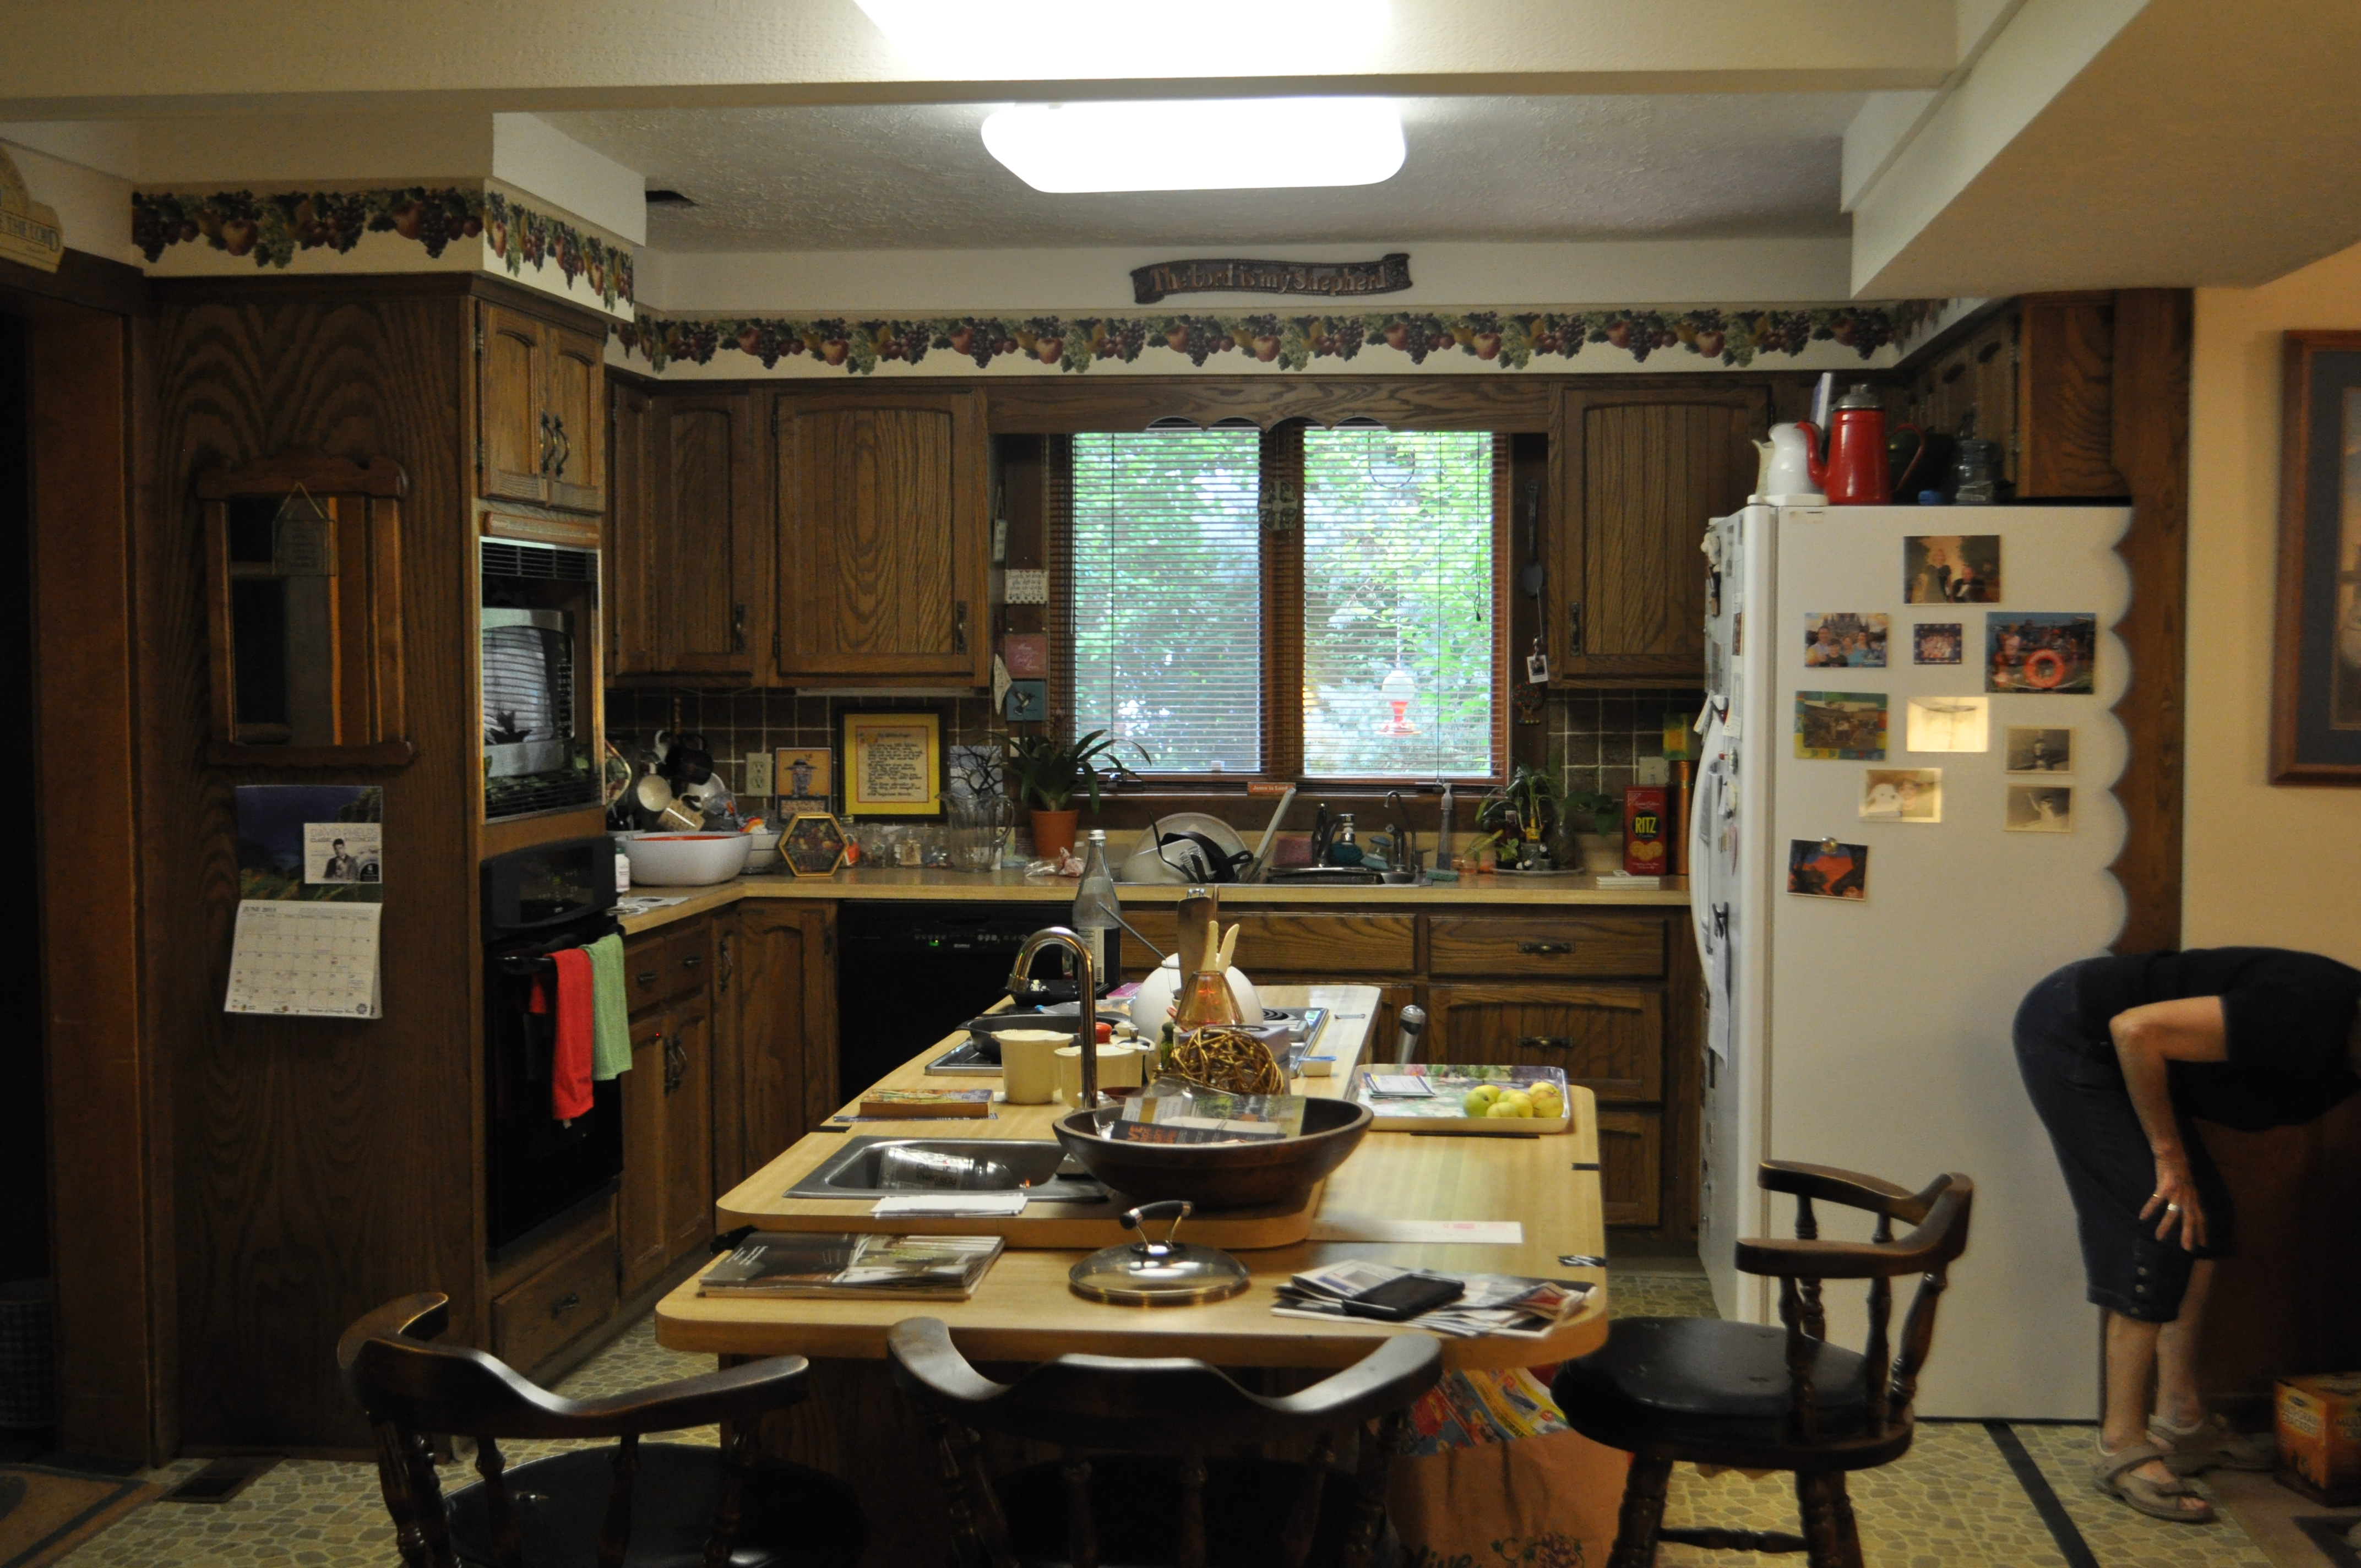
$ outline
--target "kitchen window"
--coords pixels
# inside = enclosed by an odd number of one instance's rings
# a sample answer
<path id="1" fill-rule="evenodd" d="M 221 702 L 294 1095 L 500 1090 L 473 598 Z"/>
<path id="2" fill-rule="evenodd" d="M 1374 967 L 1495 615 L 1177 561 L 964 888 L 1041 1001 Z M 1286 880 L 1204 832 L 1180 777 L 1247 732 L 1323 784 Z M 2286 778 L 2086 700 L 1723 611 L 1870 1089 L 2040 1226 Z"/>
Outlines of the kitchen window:
<path id="1" fill-rule="evenodd" d="M 1499 558 L 1507 489 L 1508 439 L 1488 433 L 1285 427 L 1274 433 L 1224 429 L 1078 434 L 1052 444 L 1047 471 L 1060 670 L 1053 719 L 1071 735 L 1104 729 L 1145 749 L 1152 763 L 1126 747 L 1126 758 L 1145 773 L 1191 779 L 1261 776 L 1379 781 L 1498 778 L 1505 749 L 1506 670 Z"/>

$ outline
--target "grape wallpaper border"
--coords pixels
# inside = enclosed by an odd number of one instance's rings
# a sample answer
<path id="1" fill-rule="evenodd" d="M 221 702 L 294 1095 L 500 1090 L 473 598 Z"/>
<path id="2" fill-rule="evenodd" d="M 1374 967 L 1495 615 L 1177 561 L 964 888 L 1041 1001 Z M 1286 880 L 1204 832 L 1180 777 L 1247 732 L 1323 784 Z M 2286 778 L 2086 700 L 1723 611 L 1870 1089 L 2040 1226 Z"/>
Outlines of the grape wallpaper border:
<path id="1" fill-rule="evenodd" d="M 674 316 L 646 309 L 613 330 L 625 350 L 659 373 L 673 364 L 708 365 L 719 350 L 744 353 L 768 369 L 798 356 L 863 376 L 892 363 L 914 367 L 936 352 L 963 358 L 983 371 L 1005 359 L 1043 370 L 1080 374 L 1104 361 L 1132 365 L 1148 346 L 1169 349 L 1202 369 L 1209 359 L 1234 355 L 1286 370 L 1307 370 L 1317 361 L 1350 362 L 1366 348 L 1385 347 L 1405 354 L 1415 367 L 1434 356 L 1456 354 L 1517 370 L 1598 350 L 1644 363 L 1656 355 L 1683 354 L 1719 367 L 1745 367 L 1761 357 L 1795 356 L 1817 343 L 1850 350 L 1863 360 L 1921 332 L 1938 318 L 1947 302 L 1928 300 L 1785 308 L 1600 309 L 1583 311 L 1389 312 L 1321 315 L 1161 313 L 1145 316 L 941 317 L 914 320 Z"/>
<path id="2" fill-rule="evenodd" d="M 151 264 L 173 246 L 202 243 L 234 257 L 252 257 L 258 268 L 288 269 L 301 252 L 316 249 L 348 254 L 367 233 L 390 233 L 422 246 L 429 258 L 439 258 L 453 241 L 480 237 L 513 277 L 554 263 L 569 286 L 580 277 L 609 309 L 633 305 L 634 265 L 631 249 L 518 203 L 500 191 L 461 187 L 412 186 L 349 191 L 219 192 L 210 193 L 135 192 L 132 197 L 132 241 Z"/>

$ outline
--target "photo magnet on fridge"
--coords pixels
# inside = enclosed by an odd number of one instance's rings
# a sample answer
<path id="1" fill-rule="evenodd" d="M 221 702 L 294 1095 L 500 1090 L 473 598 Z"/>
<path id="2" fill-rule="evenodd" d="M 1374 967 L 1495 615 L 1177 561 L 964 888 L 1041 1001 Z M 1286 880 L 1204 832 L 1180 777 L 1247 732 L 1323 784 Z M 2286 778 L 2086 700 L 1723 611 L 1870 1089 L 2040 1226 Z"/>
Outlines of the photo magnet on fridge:
<path id="1" fill-rule="evenodd" d="M 2073 729 L 2012 725 L 2007 729 L 2004 771 L 2014 773 L 2060 773 L 2073 771 Z"/>
<path id="2" fill-rule="evenodd" d="M 2096 618 L 2094 614 L 2020 612 L 2005 616 L 1989 616 L 1986 624 L 1986 690 L 1993 692 L 2070 695 L 2089 695 L 2095 690 Z"/>
<path id="3" fill-rule="evenodd" d="M 2002 601 L 2001 538 L 1998 534 L 1905 536 L 1904 543 L 1904 588 L 1905 602 L 1913 604 L 1960 603 L 1993 604 Z"/>
<path id="4" fill-rule="evenodd" d="M 2067 786 L 2011 784 L 2007 789 L 2005 827 L 2008 831 L 2061 833 L 2072 831 L 2072 789 Z"/>
<path id="5" fill-rule="evenodd" d="M 1811 668 L 1886 668 L 1890 616 L 1875 612 L 1807 612 L 1805 616 L 1805 664 Z"/>
<path id="6" fill-rule="evenodd" d="M 1887 755 L 1887 696 L 1882 693 L 1861 693 L 1798 691 L 1795 697 L 1795 755 L 1800 759 L 1883 762 Z"/>
<path id="7" fill-rule="evenodd" d="M 1791 839 L 1787 890 L 1793 895 L 1865 901 L 1869 847 L 1840 843 L 1832 839 L 1820 840 Z"/>
<path id="8" fill-rule="evenodd" d="M 1982 752 L 1988 749 L 1989 701 L 1983 696 L 1937 696 L 1907 698 L 1905 750 L 1917 752 Z"/>
<path id="9" fill-rule="evenodd" d="M 1913 627 L 1913 649 L 1914 663 L 1921 665 L 1957 665 L 1962 663 L 1964 644 L 1963 624 L 1956 622 L 1926 622 Z"/>
<path id="10" fill-rule="evenodd" d="M 1942 819 L 1941 769 L 1870 770 L 1866 771 L 1859 817 L 1861 821 L 1938 824 Z"/>

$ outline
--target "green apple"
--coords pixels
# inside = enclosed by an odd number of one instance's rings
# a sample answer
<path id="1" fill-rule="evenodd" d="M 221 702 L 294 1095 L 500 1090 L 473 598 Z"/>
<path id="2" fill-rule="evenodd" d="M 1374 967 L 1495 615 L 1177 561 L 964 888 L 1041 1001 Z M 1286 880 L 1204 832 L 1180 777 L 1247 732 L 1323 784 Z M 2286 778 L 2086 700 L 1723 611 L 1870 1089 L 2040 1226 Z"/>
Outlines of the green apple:
<path id="1" fill-rule="evenodd" d="M 1531 1117 L 1532 1111 L 1529 1103 L 1521 1107 L 1507 1099 L 1501 1099 L 1493 1102 L 1485 1113 L 1486 1119 L 1522 1119 Z"/>
<path id="2" fill-rule="evenodd" d="M 1468 1117 L 1482 1117 L 1490 1113 L 1490 1108 L 1500 1099 L 1501 1091 L 1496 1085 L 1484 1084 L 1466 1091 L 1463 1099 L 1463 1114 Z"/>

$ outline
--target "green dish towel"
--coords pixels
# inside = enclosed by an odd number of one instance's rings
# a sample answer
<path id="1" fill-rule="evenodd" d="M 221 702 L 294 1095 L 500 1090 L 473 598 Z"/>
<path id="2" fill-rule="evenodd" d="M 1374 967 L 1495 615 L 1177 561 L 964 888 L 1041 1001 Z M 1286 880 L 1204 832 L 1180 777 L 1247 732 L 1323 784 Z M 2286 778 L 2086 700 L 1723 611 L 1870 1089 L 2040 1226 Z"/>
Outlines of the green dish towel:
<path id="1" fill-rule="evenodd" d="M 592 1080 L 608 1081 L 632 1069 L 625 981 L 623 946 L 620 935 L 610 934 L 585 948 L 591 961 L 593 982 L 593 1023 Z"/>

